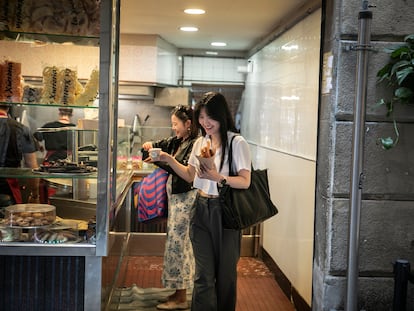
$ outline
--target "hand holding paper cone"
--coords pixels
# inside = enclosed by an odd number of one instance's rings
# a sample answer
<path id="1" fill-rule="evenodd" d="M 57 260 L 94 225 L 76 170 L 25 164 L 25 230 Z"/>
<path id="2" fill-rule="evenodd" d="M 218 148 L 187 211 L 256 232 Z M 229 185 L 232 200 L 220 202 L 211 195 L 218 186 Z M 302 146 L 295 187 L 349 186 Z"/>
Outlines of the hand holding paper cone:
<path id="1" fill-rule="evenodd" d="M 199 159 L 200 165 L 210 169 L 212 168 L 214 164 L 214 160 L 215 150 L 212 149 L 211 142 L 210 138 L 207 138 L 205 146 L 201 148 L 200 155 L 195 156 Z"/>
<path id="2" fill-rule="evenodd" d="M 201 148 L 201 150 L 200 157 L 205 158 L 209 158 L 214 156 L 215 152 L 211 147 L 211 141 L 209 140 L 207 140 L 207 145 Z"/>

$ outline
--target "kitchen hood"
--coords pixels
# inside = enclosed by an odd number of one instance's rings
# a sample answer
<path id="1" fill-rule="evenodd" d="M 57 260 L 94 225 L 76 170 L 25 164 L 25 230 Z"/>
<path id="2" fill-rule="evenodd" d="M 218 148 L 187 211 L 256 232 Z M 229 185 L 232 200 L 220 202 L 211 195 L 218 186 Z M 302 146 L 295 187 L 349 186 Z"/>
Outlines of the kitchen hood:
<path id="1" fill-rule="evenodd" d="M 120 81 L 118 87 L 118 93 L 121 99 L 122 98 L 129 98 L 149 100 L 153 100 L 155 96 L 155 86 L 153 85 L 148 85 L 142 84 L 135 82 L 130 82 Z"/>
<path id="2" fill-rule="evenodd" d="M 154 104 L 160 106 L 165 106 L 174 107 L 180 105 L 190 105 L 190 92 L 188 88 L 182 87 L 164 87 L 162 88 L 157 88 L 155 94 Z"/>
<path id="3" fill-rule="evenodd" d="M 149 100 L 153 100 L 155 105 L 173 107 L 179 105 L 188 105 L 190 102 L 190 92 L 188 88 L 182 87 L 175 87 L 160 85 L 140 83 L 141 82 L 131 82 L 119 81 L 119 89 L 118 91 L 120 99 L 130 99 Z"/>

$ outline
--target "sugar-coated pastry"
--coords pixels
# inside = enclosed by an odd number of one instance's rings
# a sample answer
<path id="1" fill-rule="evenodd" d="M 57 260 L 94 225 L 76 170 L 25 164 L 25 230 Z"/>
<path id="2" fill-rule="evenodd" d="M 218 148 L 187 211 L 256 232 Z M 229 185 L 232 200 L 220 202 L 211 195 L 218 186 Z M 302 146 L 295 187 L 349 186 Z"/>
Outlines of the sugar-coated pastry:
<path id="1" fill-rule="evenodd" d="M 91 105 L 96 98 L 98 94 L 99 82 L 99 71 L 95 69 L 91 72 L 91 74 L 90 78 L 88 81 L 85 86 L 83 93 L 79 95 L 76 99 L 76 105 L 81 106 L 86 106 Z"/>
<path id="2" fill-rule="evenodd" d="M 21 102 L 22 98 L 22 84 L 21 67 L 21 63 L 20 63 L 7 60 L 1 64 L 2 69 L 0 71 L 0 85 L 1 87 L 0 92 L 0 101 L 9 102 Z"/>
<path id="3" fill-rule="evenodd" d="M 59 69 L 55 66 L 48 66 L 43 69 L 43 87 L 42 100 L 41 98 L 42 103 L 47 103 L 54 104 L 58 103 L 58 93 L 59 83 L 58 79 Z"/>

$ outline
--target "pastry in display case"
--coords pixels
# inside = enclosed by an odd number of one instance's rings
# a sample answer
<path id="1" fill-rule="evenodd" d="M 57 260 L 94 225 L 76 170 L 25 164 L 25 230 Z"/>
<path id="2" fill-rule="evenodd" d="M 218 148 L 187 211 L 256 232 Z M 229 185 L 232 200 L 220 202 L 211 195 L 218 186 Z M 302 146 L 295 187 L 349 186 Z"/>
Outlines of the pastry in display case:
<path id="1" fill-rule="evenodd" d="M 56 66 L 47 66 L 43 68 L 42 79 L 42 86 L 40 102 L 44 104 L 52 104 L 66 106 L 88 106 L 93 105 L 98 93 L 99 83 L 99 72 L 97 69 L 93 69 L 90 75 L 90 79 L 85 83 L 84 87 L 79 80 L 77 71 L 73 69 L 65 67 L 63 69 Z"/>
<path id="2" fill-rule="evenodd" d="M 21 70 L 22 64 L 18 62 L 15 62 L 10 60 L 6 60 L 0 64 L 0 102 L 20 102 L 23 94 Z"/>
<path id="3" fill-rule="evenodd" d="M 19 241 L 21 240 L 21 236 L 22 230 L 19 228 L 13 228 L 4 224 L 0 222 L 0 242 L 14 242 Z"/>
<path id="4" fill-rule="evenodd" d="M 48 244 L 74 243 L 81 241 L 81 239 L 75 231 L 69 230 L 63 230 L 43 229 L 36 229 L 33 235 L 33 241 L 37 243 Z"/>
<path id="5" fill-rule="evenodd" d="M 88 228 L 88 223 L 82 220 L 64 219 L 56 216 L 56 210 L 55 206 L 46 204 L 35 204 L 18 204 L 9 206 L 5 208 L 5 217 L 0 223 L 0 242 L 32 242 L 46 244 L 77 243 L 87 239 L 86 232 Z"/>
<path id="6" fill-rule="evenodd" d="M 40 165 L 39 169 L 34 169 L 33 172 L 42 174 L 66 174 L 70 175 L 77 174 L 75 175 L 84 174 L 89 174 L 97 171 L 96 167 L 86 165 L 82 162 L 80 163 L 76 163 L 66 159 L 66 160 L 49 161 L 47 165 Z"/>
<path id="7" fill-rule="evenodd" d="M 0 62 L 0 102 L 16 103 L 45 104 L 64 106 L 77 106 L 81 107 L 92 106 L 98 94 L 99 82 L 99 70 L 93 68 L 88 80 L 82 84 L 78 78 L 78 74 L 76 70 L 65 67 L 60 68 L 56 66 L 46 66 L 43 68 L 41 84 L 37 85 L 33 85 L 29 79 L 27 82 L 22 74 L 23 65 L 19 62 L 7 58 L 5 61 Z"/>
<path id="8" fill-rule="evenodd" d="M 13 32 L 60 34 L 79 36 L 95 36 L 99 35 L 100 27 L 100 10 L 100 1 L 92 0 L 51 1 L 39 0 L 7 0 L 2 6 L 2 13 L 0 16 L 0 22 L 2 22 L 5 28 Z"/>
<path id="9" fill-rule="evenodd" d="M 56 210 L 55 206 L 46 204 L 41 204 L 30 203 L 26 204 L 18 204 L 9 206 L 5 208 L 5 216 L 3 224 L 7 226 L 13 227 L 26 228 L 31 228 L 42 227 L 51 225 L 55 222 L 56 216 Z"/>

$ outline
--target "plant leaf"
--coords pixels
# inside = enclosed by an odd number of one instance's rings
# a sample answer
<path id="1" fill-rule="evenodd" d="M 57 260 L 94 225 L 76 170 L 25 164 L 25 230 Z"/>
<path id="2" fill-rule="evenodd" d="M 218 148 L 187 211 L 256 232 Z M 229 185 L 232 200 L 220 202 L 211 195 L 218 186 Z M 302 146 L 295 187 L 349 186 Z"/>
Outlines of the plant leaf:
<path id="1" fill-rule="evenodd" d="M 384 99 L 382 98 L 376 102 L 374 106 L 376 108 L 377 108 L 383 105 L 386 105 L 386 103 Z"/>
<path id="2" fill-rule="evenodd" d="M 394 142 L 392 138 L 391 137 L 387 137 L 385 138 L 381 138 L 379 139 L 382 147 L 383 149 L 388 150 L 392 148 L 393 146 L 394 148 Z"/>
<path id="3" fill-rule="evenodd" d="M 392 68 L 391 69 L 391 75 L 395 75 L 398 71 L 403 69 L 407 66 L 410 65 L 410 62 L 406 60 L 402 60 L 393 64 Z"/>
<path id="4" fill-rule="evenodd" d="M 396 71 L 396 77 L 398 85 L 402 85 L 402 84 L 406 78 L 414 73 L 413 68 L 411 67 L 405 67 L 400 70 Z M 409 62 L 408 65 L 410 64 Z"/>
<path id="5" fill-rule="evenodd" d="M 394 49 L 391 53 L 391 58 L 395 59 L 400 58 L 401 60 L 402 56 L 407 55 L 410 51 L 410 50 L 405 44 Z"/>
<path id="6" fill-rule="evenodd" d="M 404 41 L 410 43 L 414 43 L 414 34 L 409 34 L 411 35 L 407 35 L 404 39 Z"/>
<path id="7" fill-rule="evenodd" d="M 381 145 L 383 149 L 388 150 L 392 148 L 398 144 L 399 140 L 399 133 L 396 120 L 394 118 L 393 123 L 394 131 L 396 135 L 396 139 L 395 140 L 390 137 L 382 138 L 378 138 L 377 143 L 379 142 Z"/>
<path id="8" fill-rule="evenodd" d="M 392 68 L 392 64 L 388 63 L 377 72 L 378 82 L 380 82 L 386 79 L 390 76 L 390 72 Z"/>
<path id="9" fill-rule="evenodd" d="M 413 92 L 409 88 L 405 87 L 400 87 L 396 89 L 394 95 L 399 99 L 406 100 L 412 97 L 413 96 Z"/>

